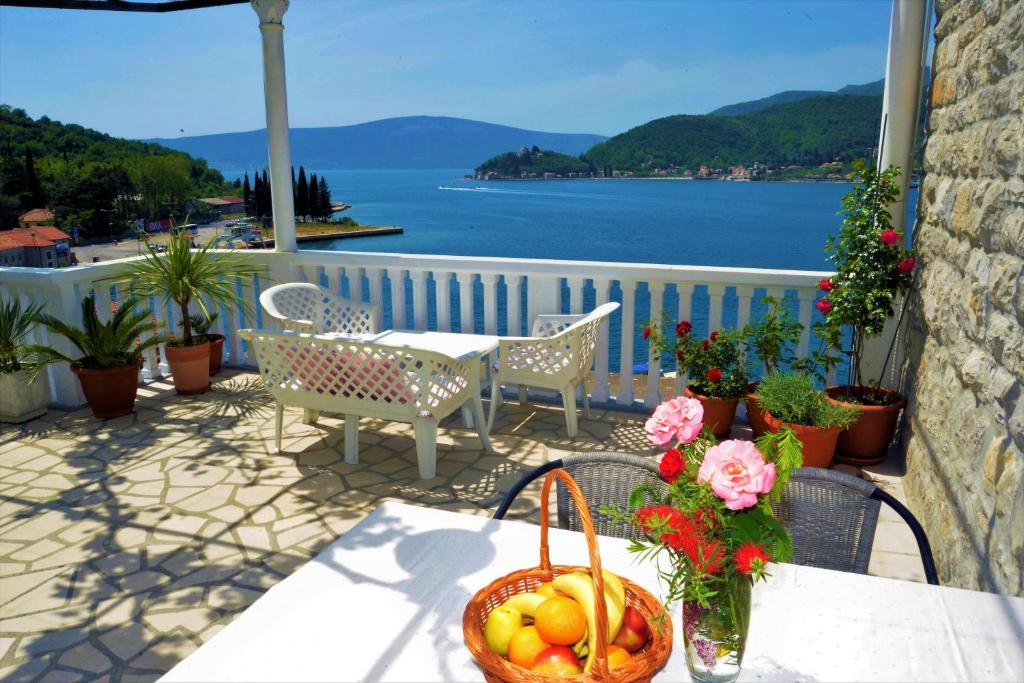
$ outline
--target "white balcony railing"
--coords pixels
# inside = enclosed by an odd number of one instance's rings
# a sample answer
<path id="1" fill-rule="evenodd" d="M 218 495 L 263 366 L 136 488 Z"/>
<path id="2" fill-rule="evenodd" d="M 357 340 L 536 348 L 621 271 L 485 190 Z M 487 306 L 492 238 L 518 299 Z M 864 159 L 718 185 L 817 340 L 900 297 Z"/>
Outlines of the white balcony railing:
<path id="1" fill-rule="evenodd" d="M 539 313 L 584 311 L 611 299 L 623 304 L 601 335 L 595 361 L 592 401 L 625 407 L 654 406 L 659 402 L 662 359 L 648 355 L 639 335 L 639 324 L 664 307 L 674 317 L 693 320 L 698 333 L 747 324 L 764 293 L 789 300 L 805 330 L 795 352 L 803 356 L 812 342 L 811 326 L 819 279 L 830 276 L 827 272 L 545 260 L 303 250 L 293 254 L 255 250 L 237 252 L 239 257 L 266 266 L 266 273 L 239 285 L 256 312 L 250 320 L 242 309 L 224 310 L 213 331 L 226 335 L 224 363 L 240 367 L 252 364 L 236 333 L 239 328 L 263 326 L 264 320 L 256 302 L 261 291 L 272 284 L 290 281 L 307 281 L 321 284 L 348 297 L 377 304 L 381 311 L 380 328 L 433 329 L 519 335 L 527 333 L 529 322 Z M 128 291 L 98 281 L 133 259 L 126 259 L 61 269 L 0 268 L 0 296 L 45 302 L 49 313 L 80 323 L 80 299 L 94 291 L 102 315 L 109 315 L 114 301 L 123 301 Z M 76 380 L 64 365 L 49 369 L 54 405 L 77 406 L 84 402 Z M 152 301 L 157 319 L 169 330 L 177 330 L 180 314 L 173 308 Z M 167 371 L 160 351 L 153 350 L 145 360 L 143 378 L 155 378 Z M 634 392 L 634 364 L 646 357 L 648 365 L 645 389 Z M 34 329 L 34 341 L 72 352 L 65 339 L 50 339 L 45 329 Z M 676 379 L 679 390 L 685 377 Z M 617 370 L 618 382 L 610 381 Z"/>

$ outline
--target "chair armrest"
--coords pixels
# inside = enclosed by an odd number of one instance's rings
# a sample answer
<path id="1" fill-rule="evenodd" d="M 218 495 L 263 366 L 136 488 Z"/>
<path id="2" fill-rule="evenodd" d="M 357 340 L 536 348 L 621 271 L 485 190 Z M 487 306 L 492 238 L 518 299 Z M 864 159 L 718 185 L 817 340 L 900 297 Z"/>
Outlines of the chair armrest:
<path id="1" fill-rule="evenodd" d="M 559 333 L 565 329 L 586 317 L 586 314 L 540 314 L 535 317 L 531 332 L 532 337 L 549 337 Z"/>

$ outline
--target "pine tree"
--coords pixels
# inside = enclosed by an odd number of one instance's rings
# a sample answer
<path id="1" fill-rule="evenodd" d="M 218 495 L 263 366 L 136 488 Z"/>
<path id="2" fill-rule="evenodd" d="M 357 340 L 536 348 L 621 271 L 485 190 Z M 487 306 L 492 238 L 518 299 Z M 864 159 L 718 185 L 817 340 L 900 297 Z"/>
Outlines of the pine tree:
<path id="1" fill-rule="evenodd" d="M 319 202 L 321 215 L 325 218 L 329 217 L 331 214 L 331 208 L 332 204 L 330 191 L 326 179 L 321 177 L 319 181 Z"/>
<path id="2" fill-rule="evenodd" d="M 310 205 L 308 200 L 309 196 L 309 187 L 305 172 L 304 167 L 300 166 L 298 181 L 295 196 L 295 214 L 303 218 L 312 213 Z"/>
<path id="3" fill-rule="evenodd" d="M 248 173 L 246 172 L 244 176 L 243 191 L 243 195 L 246 215 L 251 216 L 255 215 L 255 212 L 253 204 L 253 198 Z"/>
<path id="4" fill-rule="evenodd" d="M 319 194 L 319 190 L 317 177 L 314 172 L 311 175 L 307 191 L 306 201 L 310 215 L 316 218 L 320 218 Z"/>

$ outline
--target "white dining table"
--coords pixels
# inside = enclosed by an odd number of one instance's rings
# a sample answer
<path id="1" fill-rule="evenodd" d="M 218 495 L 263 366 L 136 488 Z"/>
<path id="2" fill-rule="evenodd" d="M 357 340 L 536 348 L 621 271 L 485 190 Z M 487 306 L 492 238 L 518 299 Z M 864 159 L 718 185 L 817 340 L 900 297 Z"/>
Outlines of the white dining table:
<path id="1" fill-rule="evenodd" d="M 482 674 L 463 642 L 462 611 L 474 592 L 501 575 L 538 564 L 539 526 L 387 501 L 295 573 L 272 588 L 219 633 L 164 676 L 164 681 L 482 681 Z M 1024 681 L 1024 599 L 785 564 L 773 564 L 771 578 L 755 587 L 748 643 L 740 681 Z M 651 563 L 636 563 L 624 540 L 599 536 L 603 566 L 642 585 L 658 596 L 657 572 Z M 581 533 L 552 529 L 550 540 L 552 563 L 587 564 L 586 545 Z M 673 652 L 656 681 L 689 681 L 677 606 Z"/>

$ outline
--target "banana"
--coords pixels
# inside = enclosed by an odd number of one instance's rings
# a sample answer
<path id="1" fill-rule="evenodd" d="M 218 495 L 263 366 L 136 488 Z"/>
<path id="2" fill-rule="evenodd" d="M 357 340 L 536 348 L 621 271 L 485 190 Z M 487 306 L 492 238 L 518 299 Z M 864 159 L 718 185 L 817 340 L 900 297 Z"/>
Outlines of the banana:
<path id="1" fill-rule="evenodd" d="M 588 656 L 589 652 L 589 646 L 588 642 L 589 638 L 589 626 L 579 641 L 573 645 L 572 649 L 577 656 L 582 659 Z"/>
<path id="2" fill-rule="evenodd" d="M 533 617 L 538 606 L 549 597 L 532 592 L 516 594 L 512 596 L 503 604 L 519 611 L 525 616 L 529 617 Z"/>
<path id="3" fill-rule="evenodd" d="M 574 599 L 583 607 L 588 623 L 587 644 L 590 655 L 596 652 L 596 639 L 599 635 L 596 628 L 596 608 L 593 583 L 590 575 L 580 572 L 557 576 L 553 582 L 553 587 Z M 608 626 L 607 633 L 603 634 L 607 639 L 606 643 L 611 643 L 618 634 L 623 621 L 625 610 L 625 595 L 624 588 L 619 578 L 610 572 L 603 571 Z M 593 657 L 588 657 L 584 672 L 589 672 L 593 662 Z"/>

